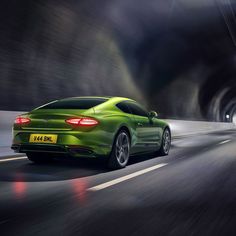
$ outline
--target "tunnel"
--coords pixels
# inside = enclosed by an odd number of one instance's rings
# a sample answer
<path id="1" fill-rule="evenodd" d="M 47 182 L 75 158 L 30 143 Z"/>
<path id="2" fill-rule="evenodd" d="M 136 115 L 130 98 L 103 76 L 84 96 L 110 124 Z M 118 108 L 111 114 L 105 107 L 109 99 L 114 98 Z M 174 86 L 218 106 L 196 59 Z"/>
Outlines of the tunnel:
<path id="1" fill-rule="evenodd" d="M 160 117 L 193 120 L 201 120 L 229 122 L 235 121 L 236 105 L 236 81 L 235 77 L 236 67 L 235 49 L 236 45 L 235 26 L 236 22 L 234 12 L 236 5 L 232 0 L 207 0 L 203 1 L 169 0 L 148 1 L 136 0 L 109 0 L 94 1 L 90 0 L 74 1 L 33 1 L 29 0 L 15 1 L 1 1 L 0 46 L 0 110 L 26 111 L 49 101 L 66 97 L 94 95 L 124 96 L 138 100 L 159 113 Z"/>
<path id="2" fill-rule="evenodd" d="M 183 236 L 225 236 L 236 235 L 236 152 L 236 0 L 0 0 L 0 7 L 0 235 L 49 236 L 59 235 L 72 236 L 142 236 L 146 235 Z"/>

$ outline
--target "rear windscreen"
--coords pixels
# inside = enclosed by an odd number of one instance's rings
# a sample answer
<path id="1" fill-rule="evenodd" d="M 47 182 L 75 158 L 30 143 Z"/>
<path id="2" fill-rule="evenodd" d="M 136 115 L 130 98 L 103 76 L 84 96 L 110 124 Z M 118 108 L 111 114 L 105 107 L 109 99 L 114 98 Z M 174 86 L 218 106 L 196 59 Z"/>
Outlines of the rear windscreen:
<path id="1" fill-rule="evenodd" d="M 98 98 L 83 98 L 79 99 L 68 99 L 56 101 L 46 105 L 39 108 L 37 109 L 89 109 L 105 102 L 108 99 Z"/>

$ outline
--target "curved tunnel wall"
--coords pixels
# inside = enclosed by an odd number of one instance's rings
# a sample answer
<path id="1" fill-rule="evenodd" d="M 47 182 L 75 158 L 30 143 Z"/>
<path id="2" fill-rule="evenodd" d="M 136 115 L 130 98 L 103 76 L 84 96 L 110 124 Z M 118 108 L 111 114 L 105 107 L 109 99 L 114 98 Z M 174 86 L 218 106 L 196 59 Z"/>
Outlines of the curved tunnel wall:
<path id="1" fill-rule="evenodd" d="M 218 121 L 232 121 L 236 108 L 235 96 L 236 92 L 235 67 L 235 46 L 228 27 L 234 27 L 232 12 L 231 8 L 236 10 L 236 5 L 229 1 L 223 5 L 221 1 L 169 0 L 110 0 L 56 1 L 37 1 L 24 0 L 20 1 L 11 1 L 6 4 L 1 3 L 0 40 L 0 110 L 29 110 L 50 100 L 71 96 L 96 95 L 126 96 L 136 99 L 154 109 L 163 117 L 173 118 Z M 228 113 L 230 117 L 226 119 Z"/>

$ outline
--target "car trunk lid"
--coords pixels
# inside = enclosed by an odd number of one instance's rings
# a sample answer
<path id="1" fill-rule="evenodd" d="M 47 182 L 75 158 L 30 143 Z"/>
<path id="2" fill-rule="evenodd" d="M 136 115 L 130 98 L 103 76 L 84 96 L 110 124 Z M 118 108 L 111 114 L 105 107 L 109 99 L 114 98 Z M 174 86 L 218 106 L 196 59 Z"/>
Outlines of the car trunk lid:
<path id="1" fill-rule="evenodd" d="M 72 118 L 84 116 L 84 115 L 87 110 L 66 110 L 68 111 L 57 109 L 44 109 L 39 109 L 41 110 L 36 110 L 32 112 L 28 115 L 31 121 L 28 125 L 24 126 L 22 126 L 22 129 L 39 130 L 49 130 L 54 131 L 58 130 L 62 131 L 71 130 L 73 129 L 73 127 L 65 122 L 66 119 Z"/>

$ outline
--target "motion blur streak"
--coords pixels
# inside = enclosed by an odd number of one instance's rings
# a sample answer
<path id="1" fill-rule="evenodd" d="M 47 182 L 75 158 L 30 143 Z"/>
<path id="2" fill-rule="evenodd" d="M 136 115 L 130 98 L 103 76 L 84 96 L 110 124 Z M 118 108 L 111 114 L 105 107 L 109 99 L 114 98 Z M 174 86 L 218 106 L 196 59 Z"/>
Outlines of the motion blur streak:
<path id="1" fill-rule="evenodd" d="M 14 90 L 12 97 L 9 93 L 4 92 L 1 98 L 0 105 L 2 109 L 28 110 L 36 106 L 54 99 L 70 96 L 95 95 L 122 95 L 127 94 L 131 97 L 144 100 L 141 91 L 137 89 L 136 85 L 132 78 L 115 39 L 112 35 L 111 30 L 104 26 L 105 22 L 102 18 L 100 9 L 90 1 L 59 1 L 55 2 L 51 1 L 43 1 L 35 2 L 22 0 L 22 2 L 15 2 L 10 6 L 7 4 L 1 7 L 3 14 L 7 11 L 11 16 L 7 14 L 3 19 L 0 30 L 1 34 L 0 56 L 1 70 L 1 92 L 5 90 Z M 94 8 L 95 12 L 91 9 Z"/>
<path id="2" fill-rule="evenodd" d="M 150 105 L 153 109 L 157 109 L 161 117 L 189 119 L 198 119 L 214 121 L 232 121 L 236 109 L 235 50 L 234 40 L 235 36 L 235 16 L 236 2 L 229 0 L 174 0 L 103 0 L 97 1 L 93 0 L 67 1 L 40 0 L 38 1 L 23 0 L 19 1 L 2 1 L 0 8 L 1 17 L 0 26 L 0 110 L 29 110 L 48 101 L 64 97 L 84 95 L 119 95 L 133 98 Z M 226 114 L 231 115 L 226 120 Z"/>

